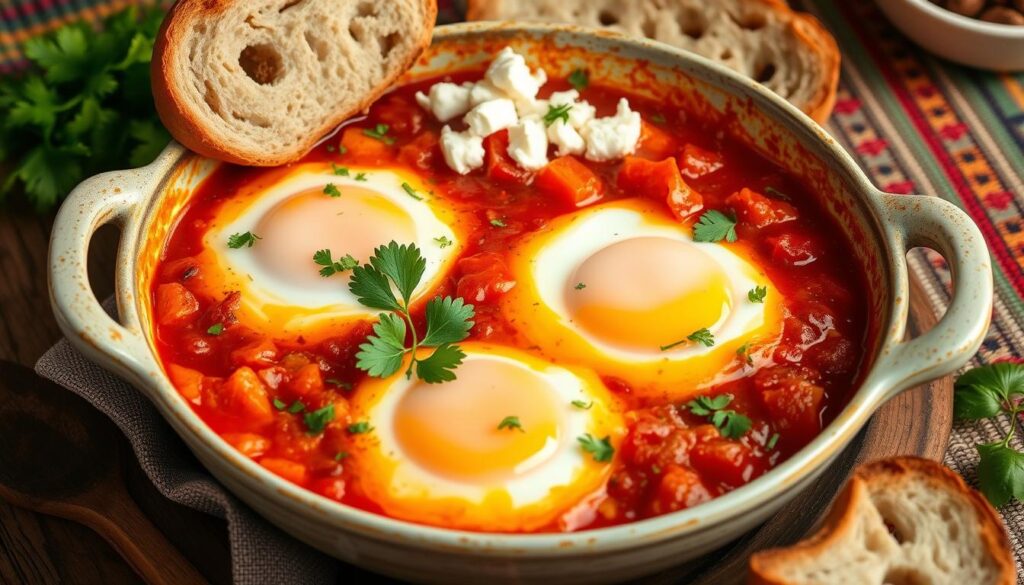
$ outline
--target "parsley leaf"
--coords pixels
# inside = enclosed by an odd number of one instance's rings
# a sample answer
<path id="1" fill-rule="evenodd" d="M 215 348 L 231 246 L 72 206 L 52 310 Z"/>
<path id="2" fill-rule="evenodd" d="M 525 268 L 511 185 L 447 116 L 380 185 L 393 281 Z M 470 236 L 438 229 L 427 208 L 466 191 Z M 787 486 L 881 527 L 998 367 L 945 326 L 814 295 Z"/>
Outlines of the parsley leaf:
<path id="1" fill-rule="evenodd" d="M 773 450 L 776 446 L 780 437 L 780 433 L 774 433 L 767 442 L 766 447 L 769 450 Z"/>
<path id="2" fill-rule="evenodd" d="M 454 371 L 464 360 L 465 354 L 458 345 L 442 344 L 436 348 L 428 358 L 416 360 L 416 374 L 423 381 L 430 384 L 452 381 L 456 378 Z"/>
<path id="3" fill-rule="evenodd" d="M 767 293 L 767 286 L 758 286 L 748 292 L 748 300 L 752 303 L 764 303 Z"/>
<path id="4" fill-rule="evenodd" d="M 367 342 L 359 346 L 360 351 L 356 355 L 358 368 L 367 372 L 371 376 L 385 378 L 394 374 L 402 367 L 402 363 L 405 353 L 406 323 L 401 317 L 392 313 L 379 314 L 379 320 L 373 327 L 374 334 L 367 337 Z"/>
<path id="5" fill-rule="evenodd" d="M 350 175 L 350 170 L 346 167 L 339 166 L 331 162 L 332 171 L 334 175 L 341 176 L 346 176 L 346 177 Z"/>
<path id="6" fill-rule="evenodd" d="M 584 70 L 578 69 L 569 74 L 567 80 L 577 91 L 581 91 L 588 87 L 589 83 L 589 74 Z"/>
<path id="7" fill-rule="evenodd" d="M 733 401 L 733 396 L 728 394 L 721 394 L 713 397 L 699 396 L 686 404 L 692 414 L 702 417 L 710 417 L 710 421 L 719 431 L 721 435 L 729 439 L 738 439 L 747 433 L 753 425 L 750 418 L 731 409 L 724 409 Z"/>
<path id="8" fill-rule="evenodd" d="M 324 249 L 316 252 L 313 257 L 313 261 L 318 265 L 322 267 L 318 273 L 323 277 L 329 277 L 335 274 L 345 272 L 356 268 L 359 264 L 357 260 L 350 255 L 346 255 L 337 261 L 333 260 L 332 254 L 329 249 Z"/>
<path id="9" fill-rule="evenodd" d="M 439 237 L 433 238 L 434 242 L 442 249 L 446 248 L 452 245 L 454 243 L 446 236 Z"/>
<path id="10" fill-rule="evenodd" d="M 693 231 L 694 241 L 704 243 L 711 243 L 723 241 L 734 242 L 738 239 L 735 229 L 736 221 L 728 216 L 717 210 L 708 210 L 700 218 Z"/>
<path id="11" fill-rule="evenodd" d="M 356 423 L 351 424 L 346 428 L 350 434 L 365 434 L 375 429 L 367 421 L 361 421 Z"/>
<path id="12" fill-rule="evenodd" d="M 593 401 L 587 402 L 580 400 L 574 400 L 570 403 L 575 407 L 585 410 L 589 410 L 593 405 Z"/>
<path id="13" fill-rule="evenodd" d="M 493 227 L 502 228 L 507 227 L 507 225 L 501 218 L 490 219 L 490 223 Z"/>
<path id="14" fill-rule="evenodd" d="M 733 398 L 728 394 L 721 394 L 714 397 L 700 396 L 686 404 L 692 414 L 699 416 L 707 416 L 718 410 L 724 408 L 730 404 Z"/>
<path id="15" fill-rule="evenodd" d="M 502 420 L 497 426 L 497 430 L 513 429 L 517 429 L 521 432 L 525 432 L 522 426 L 518 416 L 505 416 Z"/>
<path id="16" fill-rule="evenodd" d="M 341 197 L 341 193 L 336 185 L 332 183 L 329 183 L 324 186 L 323 193 L 333 198 Z"/>
<path id="17" fill-rule="evenodd" d="M 448 343 L 454 343 L 464 340 L 473 326 L 474 309 L 473 305 L 466 305 L 462 298 L 445 297 L 445 298 L 436 297 L 427 303 L 426 312 L 427 331 L 419 345 L 428 347 L 437 346 Z"/>
<path id="18" fill-rule="evenodd" d="M 419 285 L 426 268 L 426 261 L 415 244 L 400 245 L 393 241 L 387 245 L 376 248 L 370 260 L 371 265 L 382 274 L 389 278 L 399 292 L 406 306 L 408 306 L 415 288 Z"/>
<path id="19" fill-rule="evenodd" d="M 307 433 L 311 435 L 319 435 L 324 431 L 327 425 L 334 419 L 335 413 L 333 404 L 329 404 L 315 411 L 305 414 L 303 418 L 305 424 L 307 428 Z"/>
<path id="20" fill-rule="evenodd" d="M 707 347 L 711 347 L 715 345 L 714 335 L 706 328 L 702 328 L 687 336 L 688 340 L 699 343 Z"/>
<path id="21" fill-rule="evenodd" d="M 252 248 L 257 240 L 263 239 L 261 237 L 249 231 L 242 233 L 231 234 L 228 239 L 228 246 L 232 249 L 239 249 L 243 247 Z"/>
<path id="22" fill-rule="evenodd" d="M 368 137 L 376 139 L 383 142 L 388 145 L 394 144 L 396 140 L 394 137 L 388 136 L 389 128 L 388 124 L 378 124 L 372 129 L 364 129 L 363 134 Z"/>
<path id="23" fill-rule="evenodd" d="M 569 111 L 573 108 L 573 104 L 564 104 L 560 106 L 550 105 L 548 111 L 543 118 L 546 127 L 549 127 L 559 120 L 562 120 L 565 124 L 569 124 Z"/>
<path id="24" fill-rule="evenodd" d="M 355 175 L 354 179 L 355 181 L 364 182 L 368 181 L 367 174 L 364 172 L 360 172 Z"/>
<path id="25" fill-rule="evenodd" d="M 575 285 L 574 289 L 577 290 L 582 290 L 586 288 L 586 284 L 582 282 L 580 282 Z"/>
<path id="26" fill-rule="evenodd" d="M 401 186 L 402 188 L 408 195 L 416 200 L 421 201 L 423 200 L 423 197 L 419 195 L 415 189 L 407 182 L 403 182 Z"/>
<path id="27" fill-rule="evenodd" d="M 595 462 L 609 462 L 612 460 L 615 450 L 611 444 L 609 436 L 599 439 L 594 438 L 589 432 L 577 438 L 577 439 L 584 451 L 591 454 Z"/>
<path id="28" fill-rule="evenodd" d="M 219 336 L 224 330 L 224 325 L 221 323 L 216 323 L 208 328 L 207 331 L 208 334 L 214 336 Z"/>
<path id="29" fill-rule="evenodd" d="M 751 343 L 748 342 L 739 347 L 736 352 L 737 356 L 744 360 L 747 365 L 753 365 L 753 358 L 750 354 L 751 348 Z"/>
<path id="30" fill-rule="evenodd" d="M 392 290 L 387 277 L 381 272 L 370 265 L 353 267 L 349 286 L 350 290 L 357 298 L 360 303 L 371 308 L 389 310 L 398 310 L 402 309 Z"/>

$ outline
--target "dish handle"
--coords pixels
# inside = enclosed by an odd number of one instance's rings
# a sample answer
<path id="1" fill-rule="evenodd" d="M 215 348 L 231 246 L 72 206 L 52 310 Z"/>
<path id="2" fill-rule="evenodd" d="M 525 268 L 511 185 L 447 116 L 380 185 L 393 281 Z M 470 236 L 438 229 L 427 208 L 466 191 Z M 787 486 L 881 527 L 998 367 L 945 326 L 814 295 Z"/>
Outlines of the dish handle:
<path id="1" fill-rule="evenodd" d="M 121 237 L 118 264 L 124 263 L 125 235 L 130 233 L 132 221 L 139 213 L 138 205 L 143 197 L 143 176 L 137 171 L 120 171 L 97 175 L 79 184 L 68 197 L 58 212 L 51 235 L 49 254 L 49 290 L 51 304 L 59 326 L 74 346 L 88 357 L 130 380 L 148 377 L 155 367 L 145 337 L 138 327 L 125 324 L 138 323 L 134 307 L 119 307 L 123 324 L 110 317 L 95 297 L 90 284 L 87 267 L 89 245 L 96 231 L 105 224 L 115 224 L 121 231 Z"/>
<path id="2" fill-rule="evenodd" d="M 884 401 L 903 391 L 954 372 L 965 364 L 977 352 L 989 327 L 993 304 L 993 281 L 990 256 L 986 243 L 979 229 L 967 214 L 951 203 L 937 197 L 881 194 L 883 204 L 888 211 L 886 220 L 896 243 L 896 249 L 903 252 L 899 266 L 905 282 L 907 272 L 905 252 L 917 247 L 928 247 L 945 257 L 951 271 L 953 296 L 945 314 L 931 330 L 908 342 L 898 339 L 883 348 L 881 355 L 873 370 L 878 377 L 875 381 L 885 390 Z M 897 305 L 901 332 L 909 314 L 909 297 Z"/>

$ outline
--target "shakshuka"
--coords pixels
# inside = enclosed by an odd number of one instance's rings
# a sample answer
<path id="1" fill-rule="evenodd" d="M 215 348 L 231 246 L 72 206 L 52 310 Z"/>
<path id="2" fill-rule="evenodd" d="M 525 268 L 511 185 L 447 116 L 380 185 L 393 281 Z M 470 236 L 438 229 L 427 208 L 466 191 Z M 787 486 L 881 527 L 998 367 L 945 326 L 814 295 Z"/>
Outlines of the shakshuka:
<path id="1" fill-rule="evenodd" d="M 757 478 L 812 440 L 843 406 L 857 382 L 866 331 L 864 283 L 835 227 L 799 182 L 782 169 L 684 112 L 590 80 L 586 70 L 553 80 L 507 48 L 483 72 L 463 73 L 395 89 L 297 164 L 271 170 L 221 166 L 199 186 L 167 244 L 151 288 L 157 344 L 166 372 L 182 396 L 223 439 L 270 471 L 327 498 L 394 518 L 447 528 L 501 532 L 572 531 L 625 523 L 701 504 Z"/>

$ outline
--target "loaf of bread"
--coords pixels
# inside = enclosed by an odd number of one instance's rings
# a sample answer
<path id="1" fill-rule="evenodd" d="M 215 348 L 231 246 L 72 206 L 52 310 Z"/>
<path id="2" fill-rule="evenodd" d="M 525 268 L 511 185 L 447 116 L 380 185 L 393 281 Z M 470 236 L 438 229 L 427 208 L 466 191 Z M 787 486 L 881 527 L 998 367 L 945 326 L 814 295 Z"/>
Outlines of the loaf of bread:
<path id="1" fill-rule="evenodd" d="M 509 20 L 572 23 L 585 26 L 610 28 L 627 34 L 654 39 L 710 58 L 762 83 L 818 121 L 826 121 L 834 105 L 839 73 L 840 55 L 835 40 L 815 18 L 791 10 L 783 0 L 468 0 L 467 18 L 471 20 Z"/>
<path id="2" fill-rule="evenodd" d="M 820 531 L 809 539 L 788 548 L 753 554 L 750 563 L 750 584 L 757 585 L 1015 585 L 1016 577 L 1015 565 L 1005 530 L 997 513 L 982 495 L 968 487 L 959 476 L 936 462 L 912 457 L 900 457 L 867 464 L 858 469 L 834 504 Z"/>
<path id="3" fill-rule="evenodd" d="M 180 0 L 170 11 L 157 38 L 152 63 L 152 79 L 155 102 L 162 121 L 177 141 L 200 154 L 234 163 L 257 166 L 274 166 L 298 159 L 341 122 L 368 107 L 403 73 L 430 42 L 437 9 L 436 0 Z"/>

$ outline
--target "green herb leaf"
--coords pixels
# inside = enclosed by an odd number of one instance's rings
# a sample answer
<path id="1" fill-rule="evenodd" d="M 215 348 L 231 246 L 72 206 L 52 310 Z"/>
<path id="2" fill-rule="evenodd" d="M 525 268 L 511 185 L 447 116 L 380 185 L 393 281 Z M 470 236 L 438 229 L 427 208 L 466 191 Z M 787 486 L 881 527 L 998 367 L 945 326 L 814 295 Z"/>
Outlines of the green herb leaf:
<path id="1" fill-rule="evenodd" d="M 426 310 L 427 331 L 419 345 L 429 347 L 458 342 L 466 338 L 474 324 L 472 320 L 475 314 L 474 305 L 466 305 L 462 298 L 447 297 L 443 298 L 435 297 L 428 302 Z"/>
<path id="2" fill-rule="evenodd" d="M 718 410 L 712 416 L 712 424 L 717 427 L 722 435 L 729 439 L 738 439 L 747 433 L 753 425 L 751 419 L 744 415 L 740 414 L 733 410 Z"/>
<path id="3" fill-rule="evenodd" d="M 364 182 L 368 181 L 367 174 L 364 172 L 360 172 L 355 175 L 354 180 L 360 182 Z"/>
<path id="4" fill-rule="evenodd" d="M 388 135 L 389 127 L 387 124 L 378 124 L 372 129 L 364 129 L 363 132 L 364 135 L 381 141 L 388 145 L 391 145 L 395 143 L 396 139 Z"/>
<path id="5" fill-rule="evenodd" d="M 214 336 L 218 336 L 223 333 L 225 326 L 221 323 L 216 323 L 208 328 L 207 331 L 208 334 Z"/>
<path id="6" fill-rule="evenodd" d="M 501 218 L 490 219 L 490 223 L 493 227 L 502 228 L 507 227 L 507 225 Z"/>
<path id="7" fill-rule="evenodd" d="M 394 374 L 401 368 L 406 349 L 405 345 L 406 329 L 405 321 L 399 316 L 389 313 L 379 314 L 379 320 L 373 327 L 374 334 L 367 337 L 367 342 L 359 346 L 360 351 L 356 355 L 357 362 L 356 366 L 370 375 L 375 377 L 386 378 Z"/>
<path id="8" fill-rule="evenodd" d="M 994 417 L 1002 411 L 1005 399 L 999 389 L 990 386 L 980 385 L 970 385 L 962 386 L 958 383 L 955 387 L 954 400 L 954 415 L 957 420 L 974 420 Z"/>
<path id="9" fill-rule="evenodd" d="M 748 300 L 752 303 L 764 303 L 767 293 L 767 286 L 758 286 L 748 292 Z"/>
<path id="10" fill-rule="evenodd" d="M 750 354 L 751 348 L 751 343 L 744 343 L 740 348 L 737 349 L 737 356 L 744 360 L 747 365 L 753 365 L 753 358 Z"/>
<path id="11" fill-rule="evenodd" d="M 577 438 L 584 451 L 591 454 L 595 462 L 611 462 L 615 451 L 610 441 L 610 437 L 606 436 L 601 439 L 596 439 L 589 432 Z"/>
<path id="12" fill-rule="evenodd" d="M 363 434 L 371 432 L 375 428 L 365 421 L 361 421 L 349 425 L 347 429 L 350 434 Z"/>
<path id="13" fill-rule="evenodd" d="M 439 237 L 433 238 L 434 242 L 437 243 L 439 247 L 443 249 L 453 245 L 453 242 L 446 236 Z"/>
<path id="14" fill-rule="evenodd" d="M 575 400 L 570 403 L 575 407 L 585 410 L 589 410 L 593 405 L 593 401 L 587 402 L 580 400 Z"/>
<path id="15" fill-rule="evenodd" d="M 1013 396 L 1019 396 L 1024 397 L 1024 364 L 1016 364 L 1003 362 L 975 368 L 961 375 L 955 385 L 957 390 L 981 386 L 992 388 L 1005 400 L 1009 400 Z"/>
<path id="16" fill-rule="evenodd" d="M 323 193 L 333 198 L 341 197 L 341 193 L 337 186 L 332 183 L 328 183 L 323 189 Z"/>
<path id="17" fill-rule="evenodd" d="M 776 446 L 780 437 L 780 433 L 774 433 L 767 442 L 766 447 L 769 450 L 773 450 Z"/>
<path id="18" fill-rule="evenodd" d="M 711 243 L 723 241 L 734 242 L 738 239 L 735 229 L 736 221 L 728 216 L 717 210 L 708 210 L 700 218 L 693 231 L 694 241 L 704 243 Z"/>
<path id="19" fill-rule="evenodd" d="M 378 247 L 371 259 L 371 265 L 391 280 L 401 295 L 407 308 L 415 289 L 419 284 L 425 271 L 426 263 L 419 250 L 414 244 L 400 245 L 393 241 L 386 246 Z"/>
<path id="20" fill-rule="evenodd" d="M 979 487 L 988 500 L 997 508 L 1003 506 L 1013 498 L 1024 502 L 1024 453 L 1020 453 L 1009 447 L 1002 441 L 977 446 L 980 457 L 978 468 Z"/>
<path id="21" fill-rule="evenodd" d="M 582 282 L 580 282 L 575 285 L 575 290 L 582 290 L 586 288 L 586 284 Z"/>
<path id="22" fill-rule="evenodd" d="M 522 426 L 518 416 L 507 416 L 497 425 L 497 430 L 513 429 L 517 429 L 521 432 L 525 432 Z"/>
<path id="23" fill-rule="evenodd" d="M 306 408 L 304 403 L 298 400 L 296 400 L 292 405 L 288 407 L 287 412 L 292 414 L 296 414 L 303 411 Z"/>
<path id="24" fill-rule="evenodd" d="M 352 383 L 348 382 L 335 378 L 329 378 L 325 380 L 325 383 L 338 388 L 345 391 L 349 391 L 353 389 Z"/>
<path id="25" fill-rule="evenodd" d="M 569 74 L 567 81 L 578 91 L 582 91 L 588 87 L 589 83 L 589 74 L 584 70 L 578 69 Z"/>
<path id="26" fill-rule="evenodd" d="M 423 199 L 411 185 L 407 182 L 403 182 L 401 186 L 404 191 L 411 197 L 418 201 L 422 201 Z"/>
<path id="27" fill-rule="evenodd" d="M 322 433 L 328 424 L 334 419 L 335 413 L 333 404 L 329 404 L 324 407 L 304 415 L 303 419 L 307 429 L 307 433 L 311 435 L 317 435 Z"/>
<path id="28" fill-rule="evenodd" d="M 247 247 L 249 248 L 253 247 L 256 241 L 262 239 L 261 237 L 256 235 L 251 232 L 246 232 L 242 233 L 231 234 L 228 239 L 228 246 L 232 249 L 239 249 L 243 247 Z"/>
<path id="29" fill-rule="evenodd" d="M 349 455 L 350 454 L 344 451 L 339 451 L 333 457 L 335 461 L 340 461 L 348 457 Z"/>
<path id="30" fill-rule="evenodd" d="M 706 328 L 702 328 L 687 336 L 688 341 L 699 343 L 707 347 L 711 347 L 715 345 L 715 339 L 713 334 Z"/>
<path id="31" fill-rule="evenodd" d="M 464 361 L 465 354 L 458 345 L 443 344 L 436 348 L 428 358 L 416 360 L 416 373 L 419 379 L 429 384 L 447 382 L 455 379 L 454 370 Z"/>
<path id="32" fill-rule="evenodd" d="M 334 175 L 341 176 L 346 176 L 346 177 L 350 175 L 350 170 L 346 167 L 339 166 L 331 162 L 332 171 Z"/>
<path id="33" fill-rule="evenodd" d="M 284 410 L 287 406 L 287 404 L 279 399 L 280 398 L 275 398 L 272 400 L 272 404 L 276 410 Z"/>
<path id="34" fill-rule="evenodd" d="M 349 287 L 350 291 L 356 296 L 358 301 L 365 306 L 376 309 L 390 310 L 394 311 L 402 309 L 402 305 L 397 300 L 385 275 L 370 265 L 353 267 Z"/>
<path id="35" fill-rule="evenodd" d="M 543 118 L 546 127 L 549 127 L 557 121 L 562 120 L 565 124 L 569 124 L 569 112 L 573 109 L 573 104 L 564 104 L 560 106 L 550 105 L 548 111 Z"/>
<path id="36" fill-rule="evenodd" d="M 354 269 L 359 265 L 358 261 L 350 255 L 340 258 L 337 262 L 333 258 L 330 249 L 323 249 L 316 252 L 313 257 L 313 262 L 322 267 L 318 273 L 323 277 L 328 277 Z"/>
<path id="37" fill-rule="evenodd" d="M 733 398 L 730 394 L 720 394 L 713 397 L 704 396 L 700 396 L 688 402 L 687 406 L 692 414 L 699 416 L 708 416 L 713 412 L 724 408 L 730 404 Z"/>

